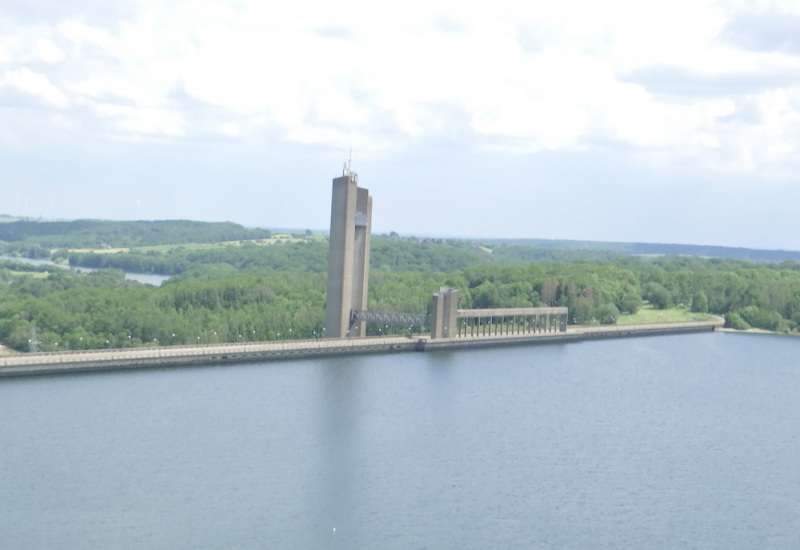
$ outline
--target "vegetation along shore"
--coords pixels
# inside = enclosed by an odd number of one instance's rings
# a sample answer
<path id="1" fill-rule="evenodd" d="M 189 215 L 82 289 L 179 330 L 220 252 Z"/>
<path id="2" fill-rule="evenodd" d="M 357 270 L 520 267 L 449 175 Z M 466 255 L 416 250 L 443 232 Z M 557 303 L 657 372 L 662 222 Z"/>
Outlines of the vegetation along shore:
<path id="1" fill-rule="evenodd" d="M 0 260 L 0 343 L 17 352 L 70 350 L 312 339 L 324 337 L 326 235 L 308 230 L 289 232 L 246 228 L 235 224 L 180 221 L 148 222 L 44 222 L 25 220 L 0 223 L 0 254 L 11 258 Z M 798 333 L 800 318 L 800 253 L 705 248 L 702 252 L 757 257 L 762 261 L 690 255 L 692 248 L 665 244 L 665 254 L 652 244 L 645 254 L 632 253 L 617 243 L 581 243 L 585 248 L 559 243 L 420 238 L 391 235 L 373 236 L 368 307 L 372 310 L 427 314 L 431 295 L 443 286 L 459 289 L 459 308 L 569 307 L 569 325 L 598 325 L 703 320 L 722 315 L 729 329 Z M 159 287 L 126 280 L 124 271 L 170 275 L 169 279 Z M 419 327 L 368 326 L 369 335 L 404 335 L 420 331 Z M 63 266 L 25 264 L 23 258 L 49 259 Z M 89 274 L 68 267 L 94 268 Z"/>

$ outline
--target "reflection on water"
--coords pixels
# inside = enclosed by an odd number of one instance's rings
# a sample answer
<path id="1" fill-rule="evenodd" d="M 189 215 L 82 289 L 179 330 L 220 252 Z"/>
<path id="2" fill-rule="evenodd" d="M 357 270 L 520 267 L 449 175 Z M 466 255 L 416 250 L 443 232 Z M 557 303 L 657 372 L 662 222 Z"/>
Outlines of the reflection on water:
<path id="1" fill-rule="evenodd" d="M 314 454 L 315 470 L 312 480 L 317 489 L 309 491 L 309 510 L 313 511 L 312 529 L 319 531 L 306 542 L 310 547 L 330 532 L 330 548 L 350 548 L 357 539 L 359 519 L 356 515 L 361 469 L 358 465 L 363 461 L 369 441 L 365 441 L 361 419 L 363 415 L 360 396 L 364 394 L 364 377 L 368 375 L 366 364 L 370 359 L 362 356 L 332 358 L 326 362 L 326 367 L 317 371 L 316 400 L 319 405 L 314 412 L 318 424 L 316 436 L 320 446 Z"/>
<path id="2" fill-rule="evenodd" d="M 136 281 L 154 286 L 159 286 L 165 281 L 169 279 L 169 276 L 160 275 L 156 274 L 151 274 L 135 273 L 125 272 L 125 279 Z"/>
<path id="3" fill-rule="evenodd" d="M 800 486 L 800 415 L 798 354 L 800 339 L 706 333 L 691 335 L 454 352 L 350 357 L 265 364 L 0 380 L 0 529 L 5 547 L 16 548 L 445 548 L 799 548 Z"/>

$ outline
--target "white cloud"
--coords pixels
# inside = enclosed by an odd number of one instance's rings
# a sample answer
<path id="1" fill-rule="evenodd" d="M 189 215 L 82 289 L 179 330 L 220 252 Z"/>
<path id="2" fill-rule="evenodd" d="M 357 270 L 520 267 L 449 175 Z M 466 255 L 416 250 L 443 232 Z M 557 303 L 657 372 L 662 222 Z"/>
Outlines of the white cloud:
<path id="1" fill-rule="evenodd" d="M 34 65 L 43 63 L 54 64 L 62 61 L 65 57 L 65 52 L 54 43 L 54 34 L 51 28 L 45 26 L 21 27 L 4 26 L 0 23 L 0 62 L 7 65 L 18 64 L 29 64 Z"/>
<path id="2" fill-rule="evenodd" d="M 36 41 L 35 54 L 37 58 L 47 63 L 53 64 L 62 61 L 65 57 L 64 52 L 49 40 L 42 39 Z"/>
<path id="3" fill-rule="evenodd" d="M 631 0 L 539 2 L 505 1 L 453 10 L 450 2 L 414 0 L 394 7 L 365 2 L 338 4 L 311 0 L 273 4 L 208 0 L 200 2 L 141 2 L 141 9 L 105 24 L 76 13 L 47 27 L 23 28 L 0 40 L 0 58 L 18 67 L 5 73 L 5 83 L 57 107 L 77 106 L 118 133 L 192 137 L 192 131 L 216 132 L 221 139 L 251 140 L 265 132 L 282 135 L 287 142 L 341 147 L 344 140 L 376 151 L 455 132 L 478 148 L 504 148 L 522 153 L 584 149 L 604 142 L 657 153 L 677 164 L 707 148 L 732 154 L 715 154 L 711 166 L 719 170 L 739 170 L 742 150 L 755 165 L 796 156 L 797 87 L 786 86 L 800 69 L 799 59 L 773 52 L 747 51 L 723 40 L 727 23 L 745 10 L 766 9 L 747 3 L 684 0 L 660 3 Z M 192 120 L 198 103 L 213 106 L 203 123 Z M 738 105 L 756 105 L 760 111 L 746 118 L 736 116 Z M 750 37 L 747 18 L 737 17 L 735 31 Z M 786 2 L 781 9 L 798 12 L 796 5 Z M 33 66 L 34 61 L 47 64 L 52 70 Z M 774 97 L 781 90 L 785 96 L 781 103 Z"/>
<path id="4" fill-rule="evenodd" d="M 46 104 L 54 107 L 63 108 L 67 107 L 69 103 L 67 96 L 55 86 L 43 75 L 34 72 L 26 68 L 8 71 L 3 73 L 2 88 L 9 87 L 36 97 Z"/>
<path id="5" fill-rule="evenodd" d="M 120 128 L 136 135 L 130 137 L 138 138 L 140 134 L 149 134 L 155 136 L 180 136 L 184 134 L 183 130 L 184 122 L 182 115 L 163 109 L 136 108 L 129 106 L 100 104 L 95 107 L 100 115 L 115 119 Z"/>
<path id="6" fill-rule="evenodd" d="M 72 42 L 73 46 L 82 47 L 88 45 L 100 47 L 112 52 L 116 49 L 118 41 L 107 30 L 88 25 L 80 18 L 66 20 L 57 24 L 58 32 L 65 38 Z"/>

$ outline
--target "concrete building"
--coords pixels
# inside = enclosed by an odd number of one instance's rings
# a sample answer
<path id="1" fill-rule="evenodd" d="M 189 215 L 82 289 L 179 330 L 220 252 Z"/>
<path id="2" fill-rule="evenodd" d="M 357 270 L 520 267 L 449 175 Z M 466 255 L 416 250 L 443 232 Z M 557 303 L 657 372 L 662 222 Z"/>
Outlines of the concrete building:
<path id="1" fill-rule="evenodd" d="M 335 178 L 333 182 L 329 245 L 325 335 L 329 338 L 364 337 L 366 332 L 366 322 L 357 320 L 351 321 L 351 310 L 366 310 L 368 285 L 372 204 L 372 200 L 367 189 L 358 187 L 358 176 L 346 166 L 341 177 Z"/>
<path id="2" fill-rule="evenodd" d="M 458 309 L 458 290 L 443 288 L 433 296 L 431 316 L 391 312 L 369 311 L 367 306 L 372 206 L 372 200 L 367 189 L 358 187 L 358 175 L 350 170 L 346 163 L 342 176 L 333 179 L 328 265 L 325 331 L 325 338 L 360 338 L 366 336 L 366 322 L 408 327 L 410 333 L 415 327 L 428 326 L 431 340 L 546 332 L 566 332 L 568 308 L 530 308 L 463 310 Z"/>

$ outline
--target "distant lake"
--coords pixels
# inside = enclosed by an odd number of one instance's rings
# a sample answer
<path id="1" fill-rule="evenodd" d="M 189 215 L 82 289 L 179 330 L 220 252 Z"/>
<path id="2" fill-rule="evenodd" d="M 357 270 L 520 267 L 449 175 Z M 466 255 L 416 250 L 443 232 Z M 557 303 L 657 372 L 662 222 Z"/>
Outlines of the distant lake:
<path id="1" fill-rule="evenodd" d="M 365 356 L 256 364 L 0 380 L 0 537 L 5 548 L 311 549 L 708 548 L 800 548 L 800 338 L 704 332 L 698 334 L 450 352 Z"/>
<path id="2" fill-rule="evenodd" d="M 32 265 L 38 265 L 51 266 L 63 269 L 73 269 L 80 272 L 86 273 L 95 271 L 95 269 L 79 267 L 73 267 L 63 264 L 58 264 L 50 260 L 24 258 L 23 257 L 0 256 L 0 260 L 11 260 Z M 169 279 L 169 276 L 154 274 L 130 273 L 125 271 L 125 279 L 132 280 L 155 286 L 160 286 L 163 281 Z"/>

